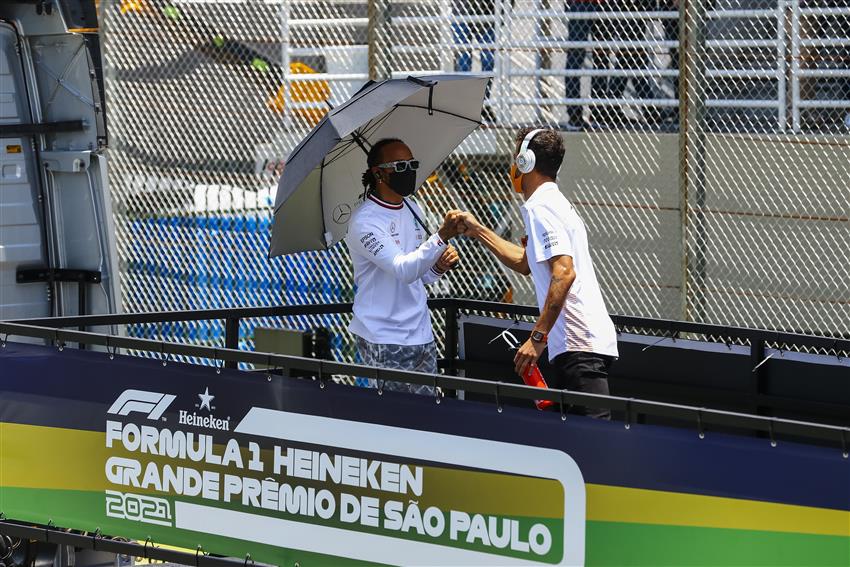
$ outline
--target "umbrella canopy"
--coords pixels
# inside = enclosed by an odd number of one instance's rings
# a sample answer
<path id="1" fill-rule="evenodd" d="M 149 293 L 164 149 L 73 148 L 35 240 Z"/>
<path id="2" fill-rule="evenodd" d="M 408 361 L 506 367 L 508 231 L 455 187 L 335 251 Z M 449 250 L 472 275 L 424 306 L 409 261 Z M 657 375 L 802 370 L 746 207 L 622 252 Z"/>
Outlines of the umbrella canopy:
<path id="1" fill-rule="evenodd" d="M 385 138 L 397 138 L 404 141 L 421 164 L 417 174 L 417 188 L 463 140 L 479 126 L 485 90 L 489 77 L 471 77 L 467 75 L 446 75 L 423 78 L 412 77 L 368 83 L 347 102 L 331 110 L 288 157 L 277 189 L 270 252 L 270 256 L 313 250 L 326 249 L 344 237 L 352 211 L 359 205 L 363 191 L 361 179 L 366 167 L 366 153 L 373 143 Z"/>

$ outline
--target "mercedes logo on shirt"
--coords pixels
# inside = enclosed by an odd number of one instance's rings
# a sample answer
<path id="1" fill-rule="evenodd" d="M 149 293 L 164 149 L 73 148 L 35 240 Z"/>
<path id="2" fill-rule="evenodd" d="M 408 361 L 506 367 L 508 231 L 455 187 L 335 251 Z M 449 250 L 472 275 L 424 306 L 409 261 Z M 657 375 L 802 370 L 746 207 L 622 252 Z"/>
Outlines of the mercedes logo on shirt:
<path id="1" fill-rule="evenodd" d="M 345 203 L 337 205 L 333 211 L 332 217 L 333 221 L 337 224 L 345 224 L 349 219 L 351 215 L 351 207 Z"/>

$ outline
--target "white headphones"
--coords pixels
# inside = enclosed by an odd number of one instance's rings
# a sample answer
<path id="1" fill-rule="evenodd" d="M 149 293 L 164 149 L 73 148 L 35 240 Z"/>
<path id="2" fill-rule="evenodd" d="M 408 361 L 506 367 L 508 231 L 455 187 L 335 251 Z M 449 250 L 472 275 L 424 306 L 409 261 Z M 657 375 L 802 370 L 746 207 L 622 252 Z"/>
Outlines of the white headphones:
<path id="1" fill-rule="evenodd" d="M 536 134 L 545 130 L 543 129 L 534 129 L 526 135 L 521 145 L 519 152 L 515 158 L 515 163 L 519 171 L 524 174 L 531 172 L 534 168 L 536 163 L 536 157 L 534 153 L 528 146 Z"/>

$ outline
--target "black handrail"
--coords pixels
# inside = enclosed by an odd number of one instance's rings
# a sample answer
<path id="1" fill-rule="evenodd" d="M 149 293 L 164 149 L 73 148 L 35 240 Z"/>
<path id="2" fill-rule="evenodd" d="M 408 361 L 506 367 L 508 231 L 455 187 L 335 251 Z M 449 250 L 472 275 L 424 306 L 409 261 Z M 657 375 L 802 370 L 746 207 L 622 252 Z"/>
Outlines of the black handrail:
<path id="1" fill-rule="evenodd" d="M 10 336 L 19 336 L 41 338 L 59 345 L 71 342 L 102 346 L 113 349 L 123 348 L 157 353 L 162 356 L 177 355 L 212 359 L 218 362 L 245 363 L 265 365 L 284 370 L 296 370 L 315 375 L 320 382 L 330 375 L 337 374 L 373 377 L 378 380 L 390 380 L 530 400 L 547 399 L 559 405 L 563 413 L 572 405 L 609 409 L 624 412 L 627 417 L 627 426 L 631 415 L 645 414 L 691 421 L 701 429 L 705 424 L 759 431 L 773 435 L 784 434 L 841 443 L 843 456 L 847 457 L 847 442 L 850 437 L 850 428 L 674 404 L 646 400 L 551 389 L 541 389 L 523 385 L 447 375 L 421 373 L 285 355 L 169 342 L 118 336 L 17 323 L 0 323 L 0 337 L 4 342 Z"/>
<path id="2" fill-rule="evenodd" d="M 91 315 L 26 319 L 16 320 L 11 322 L 31 325 L 53 327 L 104 326 L 130 324 L 143 324 L 169 322 L 226 319 L 239 319 L 267 317 L 345 313 L 351 312 L 353 303 L 333 303 L 331 304 L 313 304 L 264 307 L 248 307 L 150 312 Z"/>
<path id="3" fill-rule="evenodd" d="M 46 526 L 36 525 L 0 518 L 0 533 L 14 538 L 38 541 L 58 545 L 66 545 L 78 548 L 132 556 L 199 567 L 272 567 L 268 564 L 255 563 L 248 553 L 245 558 L 221 557 L 207 554 L 200 548 L 193 552 L 181 551 L 160 546 L 149 540 L 141 543 L 102 535 L 98 532 L 90 534 L 67 530 L 53 525 Z"/>
<path id="4" fill-rule="evenodd" d="M 757 340 L 787 345 L 794 345 L 850 352 L 850 339 L 759 329 L 693 322 L 619 315 L 610 316 L 617 327 L 631 327 L 666 331 L 672 335 L 676 333 L 687 333 L 740 339 Z M 441 308 L 447 306 L 445 302 L 453 304 L 456 308 L 461 309 L 496 312 L 514 315 L 535 317 L 539 315 L 537 306 L 526 306 L 474 300 L 456 299 L 438 299 L 428 302 L 432 308 Z"/>
<path id="5" fill-rule="evenodd" d="M 130 324 L 143 324 L 167 322 L 209 320 L 219 320 L 231 321 L 251 318 L 350 313 L 353 303 L 333 303 L 258 307 L 249 307 L 96 315 L 27 319 L 16 320 L 11 322 L 31 325 L 53 327 L 85 327 Z M 702 323 L 618 315 L 612 315 L 613 322 L 620 327 L 632 327 L 665 331 L 671 334 L 686 333 L 706 335 L 826 349 L 841 352 L 850 352 L 850 339 Z M 520 316 L 538 316 L 538 307 L 475 300 L 448 298 L 429 299 L 428 304 L 431 309 L 467 310 L 488 311 Z"/>

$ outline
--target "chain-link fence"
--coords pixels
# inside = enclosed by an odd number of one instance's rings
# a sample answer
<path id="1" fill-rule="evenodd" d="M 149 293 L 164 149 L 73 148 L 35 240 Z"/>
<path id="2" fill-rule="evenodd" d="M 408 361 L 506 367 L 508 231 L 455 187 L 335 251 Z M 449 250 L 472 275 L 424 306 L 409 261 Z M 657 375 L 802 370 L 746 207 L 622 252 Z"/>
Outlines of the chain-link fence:
<path id="1" fill-rule="evenodd" d="M 506 176 L 517 127 L 538 123 L 562 130 L 569 148 L 559 183 L 586 221 L 598 274 L 610 312 L 841 336 L 850 336 L 850 5 L 846 0 L 445 0 L 400 2 L 385 0 L 300 1 L 113 0 L 102 2 L 110 127 L 110 181 L 115 201 L 124 306 L 126 311 L 347 301 L 352 299 L 351 264 L 343 244 L 328 251 L 267 259 L 272 204 L 281 162 L 331 105 L 341 103 L 367 79 L 441 72 L 492 74 L 481 127 L 437 170 L 418 194 L 432 218 L 448 208 L 466 208 L 514 242 L 525 232 Z M 462 265 L 431 293 L 533 304 L 531 281 L 505 270 L 477 244 L 460 238 Z M 354 358 L 346 317 L 244 322 L 241 344 L 250 349 L 254 326 L 330 327 L 334 357 Z M 138 328 L 130 332 L 181 340 L 220 342 L 224 328 L 199 322 L 178 328 Z"/>

